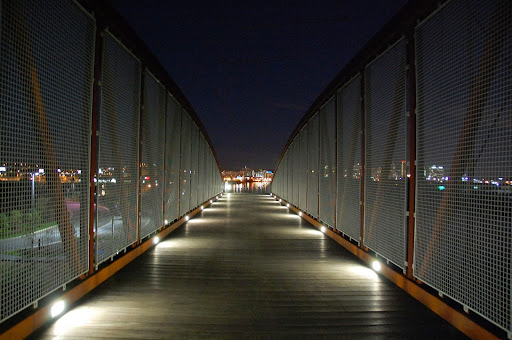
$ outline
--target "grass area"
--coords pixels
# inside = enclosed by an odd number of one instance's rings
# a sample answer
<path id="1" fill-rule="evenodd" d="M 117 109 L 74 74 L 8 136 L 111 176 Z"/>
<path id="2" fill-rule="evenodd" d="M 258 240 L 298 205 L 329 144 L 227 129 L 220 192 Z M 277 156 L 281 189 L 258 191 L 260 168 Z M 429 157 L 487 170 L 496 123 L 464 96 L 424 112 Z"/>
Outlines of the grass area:
<path id="1" fill-rule="evenodd" d="M 42 224 L 38 227 L 34 228 L 29 228 L 25 226 L 24 230 L 14 233 L 3 234 L 2 232 L 0 235 L 0 239 L 7 239 L 22 236 L 46 229 L 56 225 L 58 224 L 54 221 Z"/>

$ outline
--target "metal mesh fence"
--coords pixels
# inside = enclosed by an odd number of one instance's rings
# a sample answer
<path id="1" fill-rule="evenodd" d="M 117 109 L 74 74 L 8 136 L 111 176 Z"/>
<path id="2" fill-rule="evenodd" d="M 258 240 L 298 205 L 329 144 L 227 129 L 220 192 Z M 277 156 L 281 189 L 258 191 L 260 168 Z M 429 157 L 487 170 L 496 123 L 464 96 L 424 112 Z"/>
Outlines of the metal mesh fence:
<path id="1" fill-rule="evenodd" d="M 300 142 L 299 136 L 296 136 L 294 141 L 293 150 L 293 188 L 294 186 L 293 195 L 293 200 L 292 198 L 293 205 L 298 206 L 299 204 L 300 179 Z"/>
<path id="2" fill-rule="evenodd" d="M 293 184 L 293 143 L 289 148 L 287 154 L 287 175 L 286 173 L 287 179 L 287 191 L 286 200 L 289 202 L 293 200 L 293 195 L 294 189 Z"/>
<path id="3" fill-rule="evenodd" d="M 180 149 L 181 127 L 181 107 L 172 96 L 168 95 L 167 102 L 166 135 L 166 139 L 165 158 L 166 162 L 165 169 L 166 173 L 165 178 L 165 213 L 164 218 L 169 223 L 178 218 L 179 212 L 179 200 L 180 162 Z"/>
<path id="4" fill-rule="evenodd" d="M 182 111 L 181 146 L 181 185 L 180 189 L 181 193 L 180 198 L 180 216 L 184 215 L 189 211 L 190 207 L 190 177 L 191 169 L 190 171 L 191 157 L 191 127 L 192 123 L 191 119 L 189 115 L 186 111 Z"/>
<path id="5" fill-rule="evenodd" d="M 364 243 L 371 249 L 403 269 L 406 258 L 406 239 L 407 183 L 406 170 L 407 152 L 406 145 L 405 82 L 406 76 L 405 53 L 405 41 L 402 39 L 380 56 L 365 69 L 365 114 L 366 147 L 365 190 Z"/>
<path id="6" fill-rule="evenodd" d="M 199 136 L 198 171 L 198 205 L 204 202 L 207 198 L 204 192 L 204 188 L 206 183 L 205 170 L 205 152 L 207 145 L 202 133 L 200 133 Z"/>
<path id="7" fill-rule="evenodd" d="M 213 196 L 213 191 L 214 193 L 213 186 L 213 157 L 211 152 L 208 152 L 207 162 L 208 180 L 207 191 L 208 189 L 208 198 L 214 197 Z"/>
<path id="8" fill-rule="evenodd" d="M 318 184 L 319 176 L 318 178 L 319 170 L 319 116 L 317 112 L 308 123 L 308 181 L 307 204 L 307 213 L 316 218 L 318 217 Z"/>
<path id="9" fill-rule="evenodd" d="M 512 79 L 511 75 L 512 55 L 512 10 L 509 1 L 486 2 L 484 7 L 479 1 L 453 1 L 422 23 L 416 32 L 418 95 L 417 138 L 417 189 L 414 275 L 445 294 L 457 300 L 506 330 L 511 330 L 511 236 L 512 214 L 511 185 L 512 155 L 510 147 L 512 143 Z"/>
<path id="10" fill-rule="evenodd" d="M 320 111 L 319 116 L 320 145 L 319 198 L 319 216 L 322 221 L 330 226 L 335 226 L 336 195 L 336 163 L 335 159 L 336 155 L 336 119 L 335 115 L 336 105 L 334 98 L 331 98 Z"/>
<path id="11" fill-rule="evenodd" d="M 140 104 L 140 83 L 141 71 L 140 64 L 113 36 L 106 32 L 104 36 L 104 48 L 101 92 L 102 98 L 99 121 L 99 127 L 100 131 L 98 161 L 95 234 L 96 240 L 96 264 L 100 263 L 114 254 L 137 240 L 138 145 Z"/>
<path id="12" fill-rule="evenodd" d="M 337 220 L 336 227 L 345 234 L 360 243 L 361 213 L 361 173 L 362 169 L 361 152 L 361 77 L 357 76 L 342 88 L 338 91 L 337 104 L 337 171 L 338 186 L 337 195 Z"/>
<path id="13" fill-rule="evenodd" d="M 281 163 L 283 167 L 280 167 L 281 174 L 282 188 L 282 194 L 279 196 L 285 199 L 287 199 L 288 189 L 288 182 L 287 175 L 288 177 L 287 160 L 287 154 L 285 154 L 282 159 Z"/>
<path id="14" fill-rule="evenodd" d="M 190 209 L 196 208 L 198 204 L 198 192 L 199 188 L 198 181 L 198 163 L 199 141 L 199 131 L 195 123 L 193 121 L 191 124 L 191 163 L 190 170 L 191 168 L 190 183 L 191 188 L 190 203 Z"/>
<path id="15" fill-rule="evenodd" d="M 307 167 L 307 157 L 308 153 L 307 146 L 307 126 L 301 130 L 299 134 L 300 152 L 299 180 L 299 201 L 298 206 L 303 210 L 305 210 L 307 206 L 307 174 L 308 176 Z"/>
<path id="16" fill-rule="evenodd" d="M 0 321 L 5 319 L 88 270 L 89 172 L 89 158 L 90 122 L 95 30 L 94 20 L 71 2 L 49 0 L 44 2 L 32 1 L 0 1 L 0 185 L 1 189 L 0 212 Z"/>
<path id="17" fill-rule="evenodd" d="M 141 239 L 152 233 L 163 225 L 164 158 L 165 134 L 166 96 L 166 90 L 148 71 L 144 71 L 144 92 L 143 96 L 144 106 L 141 125 L 142 124 L 140 172 L 140 192 L 141 206 L 139 219 Z"/>

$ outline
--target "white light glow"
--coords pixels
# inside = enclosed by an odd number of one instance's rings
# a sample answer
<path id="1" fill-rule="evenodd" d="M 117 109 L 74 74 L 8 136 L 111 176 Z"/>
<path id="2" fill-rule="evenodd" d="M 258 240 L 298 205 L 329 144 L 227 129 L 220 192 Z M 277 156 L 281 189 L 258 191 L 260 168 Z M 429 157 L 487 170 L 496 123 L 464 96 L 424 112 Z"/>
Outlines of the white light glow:
<path id="1" fill-rule="evenodd" d="M 290 206 L 289 202 L 286 206 L 287 206 L 288 209 Z"/>
<path id="2" fill-rule="evenodd" d="M 380 262 L 376 261 L 373 261 L 372 266 L 373 270 L 377 272 L 379 272 L 381 270 L 381 266 Z"/>
<path id="3" fill-rule="evenodd" d="M 202 211 L 204 208 L 204 206 L 202 204 L 200 208 Z"/>
<path id="4" fill-rule="evenodd" d="M 160 240 L 158 236 L 155 236 L 153 240 L 153 244 L 157 244 L 159 241 Z"/>
<path id="5" fill-rule="evenodd" d="M 209 201 L 211 205 L 213 202 L 212 200 Z"/>
<path id="6" fill-rule="evenodd" d="M 299 212 L 298 215 L 301 216 L 302 216 L 302 212 Z"/>
<path id="7" fill-rule="evenodd" d="M 189 221 L 189 217 L 187 214 L 185 217 L 185 221 Z"/>
<path id="8" fill-rule="evenodd" d="M 326 231 L 326 227 L 324 226 L 322 226 L 320 230 L 321 230 L 322 233 L 325 233 Z"/>
<path id="9" fill-rule="evenodd" d="M 282 201 L 282 199 L 279 199 L 280 204 Z"/>
<path id="10" fill-rule="evenodd" d="M 349 270 L 353 273 L 357 275 L 363 276 L 367 278 L 373 278 L 373 279 L 378 277 L 376 273 L 372 270 L 370 268 L 358 265 L 357 266 L 353 266 L 349 267 Z"/>
<path id="11" fill-rule="evenodd" d="M 216 201 L 218 198 L 218 196 L 216 196 Z"/>
<path id="12" fill-rule="evenodd" d="M 164 224 L 167 225 L 169 223 L 168 220 L 164 220 Z"/>
<path id="13" fill-rule="evenodd" d="M 57 316 L 59 315 L 64 311 L 65 307 L 65 302 L 62 300 L 60 300 L 53 305 L 52 306 L 50 310 L 52 318 Z"/>

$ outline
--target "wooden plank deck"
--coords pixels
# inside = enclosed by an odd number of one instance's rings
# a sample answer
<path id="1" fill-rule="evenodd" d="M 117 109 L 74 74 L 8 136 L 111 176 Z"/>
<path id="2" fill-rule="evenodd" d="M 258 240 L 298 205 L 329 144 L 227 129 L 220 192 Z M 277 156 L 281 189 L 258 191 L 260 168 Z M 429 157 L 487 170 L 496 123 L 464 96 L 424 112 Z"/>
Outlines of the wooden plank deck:
<path id="1" fill-rule="evenodd" d="M 52 324 L 36 333 L 32 338 L 89 339 L 99 338 L 122 339 L 203 338 L 329 337 L 339 338 L 464 338 L 463 334 L 388 281 L 380 277 L 332 240 L 321 233 L 267 195 L 232 193 L 222 198 L 145 254 L 135 260 L 87 296 L 73 309 Z"/>

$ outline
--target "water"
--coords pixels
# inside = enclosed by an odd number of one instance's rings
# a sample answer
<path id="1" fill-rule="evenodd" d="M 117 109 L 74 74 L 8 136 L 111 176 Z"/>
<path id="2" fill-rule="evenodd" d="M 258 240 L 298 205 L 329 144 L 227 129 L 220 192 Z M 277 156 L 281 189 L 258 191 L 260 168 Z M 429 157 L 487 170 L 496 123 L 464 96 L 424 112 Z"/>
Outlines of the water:
<path id="1" fill-rule="evenodd" d="M 246 193 L 265 194 L 269 194 L 271 189 L 270 183 L 266 182 L 246 182 L 242 183 L 236 182 L 225 182 L 224 189 L 226 193 Z"/>

